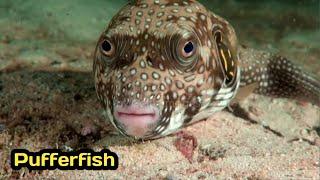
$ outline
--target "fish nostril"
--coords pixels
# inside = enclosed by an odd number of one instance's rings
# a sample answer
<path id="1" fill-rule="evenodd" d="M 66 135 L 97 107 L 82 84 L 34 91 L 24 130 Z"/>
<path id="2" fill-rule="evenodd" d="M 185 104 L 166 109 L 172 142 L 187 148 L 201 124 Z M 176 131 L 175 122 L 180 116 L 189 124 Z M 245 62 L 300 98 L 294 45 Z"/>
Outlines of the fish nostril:
<path id="1" fill-rule="evenodd" d="M 128 84 L 127 85 L 127 89 L 130 90 L 132 89 L 132 84 L 130 83 Z"/>
<path id="2" fill-rule="evenodd" d="M 146 58 L 146 61 L 149 66 L 153 66 L 152 58 L 148 55 Z"/>

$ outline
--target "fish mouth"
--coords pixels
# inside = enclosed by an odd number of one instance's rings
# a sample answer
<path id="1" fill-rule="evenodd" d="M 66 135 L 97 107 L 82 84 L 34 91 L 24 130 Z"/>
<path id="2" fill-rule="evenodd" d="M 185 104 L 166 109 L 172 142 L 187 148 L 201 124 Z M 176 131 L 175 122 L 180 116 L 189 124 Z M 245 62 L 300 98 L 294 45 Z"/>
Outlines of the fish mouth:
<path id="1" fill-rule="evenodd" d="M 130 136 L 139 137 L 143 137 L 147 135 L 149 133 L 153 131 L 160 119 L 159 110 L 156 106 L 150 105 L 145 105 L 141 103 L 135 103 L 135 104 L 123 106 L 115 106 L 114 111 L 114 116 L 116 120 L 117 121 L 124 127 L 125 133 L 126 134 Z"/>

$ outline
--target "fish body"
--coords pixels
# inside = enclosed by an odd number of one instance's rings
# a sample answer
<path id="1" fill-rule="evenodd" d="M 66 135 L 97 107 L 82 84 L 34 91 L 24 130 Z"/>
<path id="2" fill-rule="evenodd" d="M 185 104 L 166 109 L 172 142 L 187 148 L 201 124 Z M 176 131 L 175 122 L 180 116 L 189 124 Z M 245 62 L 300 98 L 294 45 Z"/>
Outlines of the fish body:
<path id="1" fill-rule="evenodd" d="M 116 14 L 100 37 L 97 44 L 94 61 L 94 76 L 97 95 L 106 110 L 108 119 L 122 134 L 140 139 L 149 139 L 156 138 L 170 134 L 192 122 L 207 118 L 214 113 L 222 110 L 230 104 L 235 98 L 239 89 L 248 87 L 257 93 L 279 97 L 285 97 L 308 100 L 319 105 L 320 83 L 286 59 L 263 52 L 244 48 L 238 45 L 237 37 L 234 28 L 226 20 L 210 11 L 197 1 L 191 0 L 136 0 L 129 3 Z"/>

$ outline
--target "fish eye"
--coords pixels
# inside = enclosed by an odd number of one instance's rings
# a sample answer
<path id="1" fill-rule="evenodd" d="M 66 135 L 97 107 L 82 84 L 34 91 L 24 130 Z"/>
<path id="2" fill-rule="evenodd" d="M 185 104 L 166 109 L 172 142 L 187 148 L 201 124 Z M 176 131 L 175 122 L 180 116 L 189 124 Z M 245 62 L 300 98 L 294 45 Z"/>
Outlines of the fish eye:
<path id="1" fill-rule="evenodd" d="M 185 58 L 189 58 L 193 56 L 195 53 L 195 44 L 191 41 L 186 41 L 188 42 L 184 42 L 183 46 L 181 48 L 181 57 Z"/>
<path id="2" fill-rule="evenodd" d="M 100 48 L 103 54 L 109 57 L 113 56 L 114 52 L 114 48 L 115 49 L 113 45 L 110 41 L 110 40 L 105 39 L 105 40 L 102 41 L 100 45 Z"/>
<path id="3" fill-rule="evenodd" d="M 194 46 L 193 42 L 189 41 L 190 42 L 186 42 L 186 44 L 184 46 L 183 50 L 182 55 L 187 58 L 193 55 L 194 51 Z"/>
<path id="4" fill-rule="evenodd" d="M 185 37 L 180 37 L 178 41 L 177 40 L 177 44 L 175 47 L 175 58 L 176 58 L 179 65 L 184 68 L 189 68 L 194 67 L 192 66 L 196 64 L 198 58 L 197 53 L 198 51 L 197 46 L 198 48 L 197 40 L 192 36 L 189 36 Z"/>
<path id="5" fill-rule="evenodd" d="M 178 53 L 179 57 L 186 60 L 194 56 L 196 52 L 196 43 L 191 40 L 184 40 L 180 41 L 180 42 L 178 46 Z"/>

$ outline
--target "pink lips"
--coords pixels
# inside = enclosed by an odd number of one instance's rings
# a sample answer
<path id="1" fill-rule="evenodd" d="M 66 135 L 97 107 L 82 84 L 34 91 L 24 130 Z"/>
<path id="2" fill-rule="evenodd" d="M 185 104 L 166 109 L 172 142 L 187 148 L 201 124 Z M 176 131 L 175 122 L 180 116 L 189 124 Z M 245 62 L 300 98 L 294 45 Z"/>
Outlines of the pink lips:
<path id="1" fill-rule="evenodd" d="M 115 108 L 114 115 L 117 121 L 124 125 L 127 134 L 134 136 L 141 137 L 144 135 L 154 127 L 159 118 L 159 112 L 157 108 L 153 106 L 149 105 L 133 104 L 134 105 L 126 106 L 116 106 Z"/>

